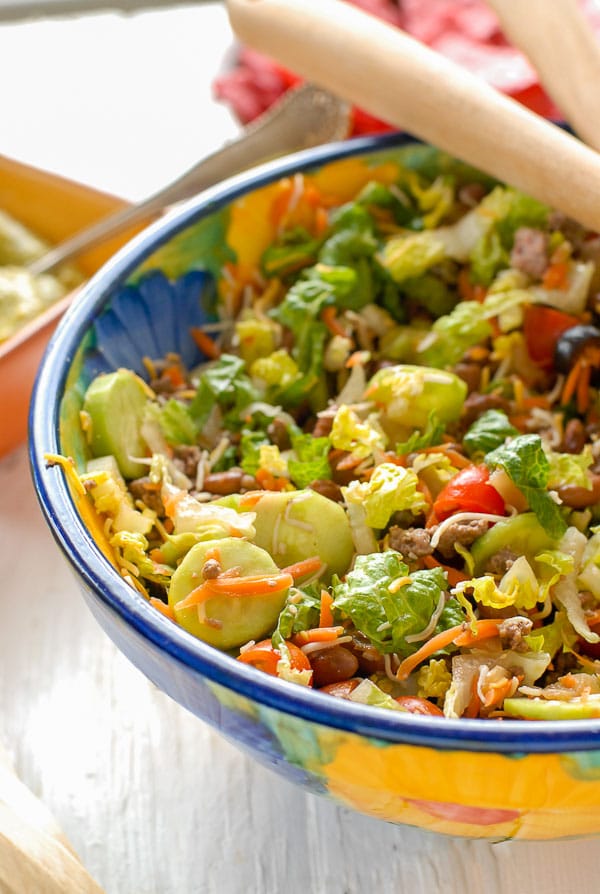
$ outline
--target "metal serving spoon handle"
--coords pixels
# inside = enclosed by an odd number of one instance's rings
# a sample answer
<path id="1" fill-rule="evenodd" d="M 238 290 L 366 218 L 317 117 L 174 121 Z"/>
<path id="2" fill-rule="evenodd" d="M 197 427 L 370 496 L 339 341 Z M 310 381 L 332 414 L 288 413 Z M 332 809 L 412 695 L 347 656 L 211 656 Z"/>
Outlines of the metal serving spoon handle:
<path id="1" fill-rule="evenodd" d="M 306 84 L 289 92 L 274 106 L 246 129 L 241 136 L 203 159 L 173 182 L 139 203 L 126 207 L 69 238 L 29 264 L 29 270 L 35 274 L 48 272 L 61 263 L 121 232 L 131 226 L 149 221 L 160 214 L 166 207 L 190 197 L 228 177 L 247 169 L 257 164 L 287 153 L 342 139 L 348 135 L 350 123 L 350 108 L 348 104 L 316 86 Z"/>

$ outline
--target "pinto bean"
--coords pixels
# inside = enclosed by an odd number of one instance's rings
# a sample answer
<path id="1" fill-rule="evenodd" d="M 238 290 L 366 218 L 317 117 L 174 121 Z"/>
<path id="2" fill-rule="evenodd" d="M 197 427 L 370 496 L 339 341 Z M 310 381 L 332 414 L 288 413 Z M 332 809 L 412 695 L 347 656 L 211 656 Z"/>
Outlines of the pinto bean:
<path id="1" fill-rule="evenodd" d="M 557 488 L 557 493 L 565 505 L 576 510 L 584 509 L 600 501 L 600 475 L 593 472 L 590 476 L 592 483 L 592 488 L 588 490 L 586 488 L 574 485 L 567 485 Z"/>
<path id="2" fill-rule="evenodd" d="M 210 493 L 222 496 L 238 493 L 241 489 L 243 476 L 242 470 L 238 468 L 232 468 L 228 470 L 209 474 L 204 478 L 203 489 Z"/>
<path id="3" fill-rule="evenodd" d="M 467 385 L 468 393 L 476 392 L 480 388 L 482 367 L 476 363 L 460 361 L 454 368 L 454 373 L 462 379 Z"/>
<path id="4" fill-rule="evenodd" d="M 343 495 L 340 486 L 333 481 L 325 479 L 320 479 L 312 482 L 309 486 L 311 489 L 331 500 L 338 503 L 343 502 Z"/>
<path id="5" fill-rule="evenodd" d="M 311 666 L 313 670 L 313 684 L 318 687 L 347 680 L 355 674 L 359 667 L 358 659 L 347 649 L 342 646 L 333 646 L 315 653 L 311 657 Z"/>
<path id="6" fill-rule="evenodd" d="M 567 424 L 565 428 L 562 444 L 562 451 L 573 454 L 579 454 L 583 449 L 587 440 L 586 432 L 583 423 L 578 418 L 572 418 Z"/>

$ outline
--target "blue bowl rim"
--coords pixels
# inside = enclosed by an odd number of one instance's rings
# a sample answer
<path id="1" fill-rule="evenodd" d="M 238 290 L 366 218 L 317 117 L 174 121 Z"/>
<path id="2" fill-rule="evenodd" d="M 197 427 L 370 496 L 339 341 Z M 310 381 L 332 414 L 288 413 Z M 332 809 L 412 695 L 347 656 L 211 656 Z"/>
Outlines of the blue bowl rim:
<path id="1" fill-rule="evenodd" d="M 361 137 L 295 153 L 239 174 L 189 200 L 152 225 L 126 245 L 87 283 L 60 323 L 48 345 L 34 385 L 29 418 L 29 456 L 33 482 L 43 514 L 58 545 L 85 585 L 113 612 L 155 646 L 196 673 L 255 702 L 317 724 L 392 743 L 403 743 L 432 748 L 508 753 L 555 753 L 600 748 L 600 720 L 491 722 L 487 720 L 447 720 L 391 712 L 334 698 L 260 673 L 199 640 L 157 612 L 118 575 L 99 550 L 80 519 L 61 474 L 47 467 L 43 455 L 59 452 L 58 425 L 59 406 L 68 368 L 82 337 L 106 299 L 160 245 L 202 217 L 215 212 L 246 193 L 300 170 L 314 169 L 332 161 L 420 142 L 417 138 L 401 132 L 377 136 Z"/>

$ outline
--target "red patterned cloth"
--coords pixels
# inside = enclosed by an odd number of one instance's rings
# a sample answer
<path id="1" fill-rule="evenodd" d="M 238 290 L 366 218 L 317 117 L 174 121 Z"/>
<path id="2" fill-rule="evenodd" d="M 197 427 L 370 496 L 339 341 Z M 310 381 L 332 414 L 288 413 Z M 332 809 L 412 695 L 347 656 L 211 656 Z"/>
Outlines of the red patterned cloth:
<path id="1" fill-rule="evenodd" d="M 482 0 L 371 0 L 348 0 L 355 5 L 404 30 L 416 38 L 484 79 L 493 86 L 516 99 L 537 113 L 550 117 L 560 117 L 560 113 L 539 84 L 536 73 L 524 56 L 507 42 L 500 29 L 496 16 Z M 215 96 L 230 105 L 241 122 L 246 124 L 270 107 L 287 89 L 300 81 L 293 73 L 266 57 L 247 48 L 242 48 L 233 70 L 215 80 L 214 87 Z M 353 134 L 382 132 L 391 129 L 388 125 L 359 109 L 354 109 Z M 583 6 L 596 33 L 600 35 L 600 0 L 584 0 Z"/>

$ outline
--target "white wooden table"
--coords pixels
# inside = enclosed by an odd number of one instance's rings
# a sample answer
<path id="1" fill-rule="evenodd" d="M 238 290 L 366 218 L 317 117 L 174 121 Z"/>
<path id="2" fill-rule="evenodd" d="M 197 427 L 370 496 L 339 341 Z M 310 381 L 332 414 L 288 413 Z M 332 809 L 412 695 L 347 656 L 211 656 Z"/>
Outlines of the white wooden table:
<path id="1" fill-rule="evenodd" d="M 50 536 L 33 494 L 24 447 L 0 461 L 0 730 L 22 779 L 52 809 L 87 867 L 109 894 L 396 894 L 558 894 L 598 890 L 598 841 L 580 840 L 549 843 L 490 843 L 444 838 L 362 817 L 292 786 L 251 761 L 153 687 L 116 649 L 100 630 L 81 600 L 74 578 Z M 210 79 L 231 41 L 223 9 L 210 5 L 123 16 L 108 14 L 81 19 L 0 26 L 0 81 L 11 89 L 3 93 L 0 151 L 131 198 L 140 198 L 234 133 L 236 128 L 226 111 L 211 102 Z M 15 77 L 26 59 L 32 64 L 27 77 Z"/>

